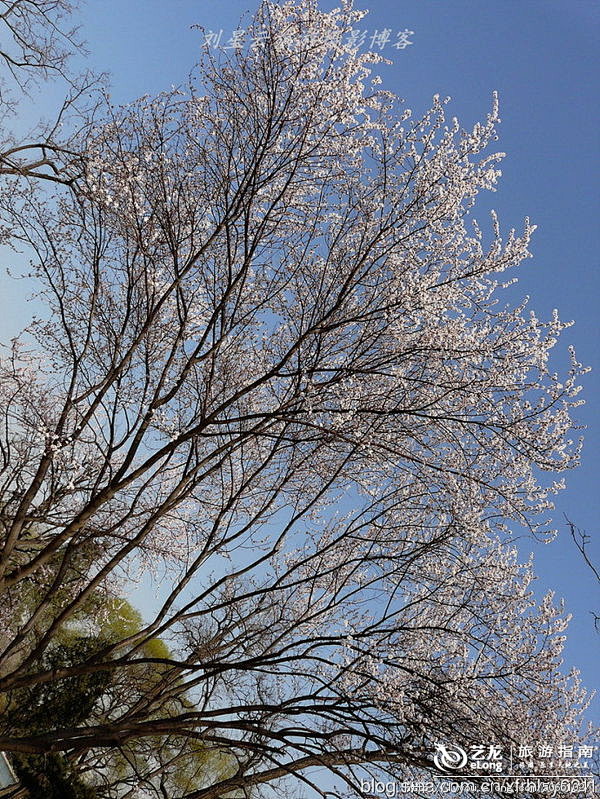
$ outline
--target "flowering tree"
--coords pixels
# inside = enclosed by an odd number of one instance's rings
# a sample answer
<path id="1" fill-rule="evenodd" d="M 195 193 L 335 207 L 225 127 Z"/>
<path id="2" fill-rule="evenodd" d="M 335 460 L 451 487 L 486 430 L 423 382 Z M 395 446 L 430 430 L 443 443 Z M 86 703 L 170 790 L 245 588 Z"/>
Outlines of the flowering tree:
<path id="1" fill-rule="evenodd" d="M 468 132 L 446 119 L 444 100 L 416 120 L 370 74 L 376 55 L 358 54 L 342 36 L 360 16 L 347 4 L 327 14 L 310 1 L 262 4 L 253 23 L 258 44 L 216 62 L 207 53 L 189 90 L 142 99 L 121 110 L 109 107 L 53 151 L 53 170 L 7 170 L 0 199 L 4 240 L 31 253 L 31 268 L 47 311 L 2 353 L 0 697 L 11 710 L 23 691 L 55 682 L 101 674 L 102 689 L 83 720 L 27 733 L 3 722 L 0 751 L 62 754 L 105 796 L 180 796 L 186 799 L 260 795 L 265 786 L 309 785 L 324 795 L 323 768 L 345 786 L 338 790 L 354 797 L 366 775 L 433 774 L 436 742 L 467 746 L 576 738 L 585 699 L 576 679 L 558 672 L 565 620 L 550 594 L 536 605 L 531 590 L 531 563 L 521 563 L 509 536 L 514 524 L 543 535 L 552 495 L 562 486 L 542 474 L 564 471 L 577 463 L 578 448 L 568 439 L 581 371 L 574 355 L 568 375 L 560 379 L 548 370 L 549 352 L 566 324 L 499 304 L 502 273 L 527 258 L 532 225 L 504 235 L 494 214 L 488 234 L 470 216 L 477 193 L 495 186 L 501 154 L 482 154 L 495 137 L 498 109 Z M 56 648 L 65 631 L 81 629 L 83 609 L 98 607 L 98 619 L 84 614 L 88 637 L 102 629 L 106 596 L 118 596 L 149 573 L 157 594 L 152 616 L 145 623 L 57 665 Z M 174 777 L 197 751 L 214 751 L 220 766 L 175 789 Z M 156 668 L 157 679 L 135 680 L 140 668 Z M 149 642 L 160 637 L 170 649 L 149 654 Z"/>

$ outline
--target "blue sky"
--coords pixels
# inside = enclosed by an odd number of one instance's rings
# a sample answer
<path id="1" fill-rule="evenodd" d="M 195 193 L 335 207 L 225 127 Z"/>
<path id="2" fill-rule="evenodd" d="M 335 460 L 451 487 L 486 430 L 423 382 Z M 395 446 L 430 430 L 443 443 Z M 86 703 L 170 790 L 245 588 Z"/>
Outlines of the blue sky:
<path id="1" fill-rule="evenodd" d="M 533 241 L 534 258 L 521 266 L 518 285 L 510 290 L 511 301 L 528 294 L 539 317 L 548 317 L 556 307 L 564 320 L 576 319 L 576 325 L 565 332 L 553 364 L 558 371 L 567 367 L 566 344 L 574 344 L 579 360 L 595 369 L 585 379 L 586 406 L 578 411 L 578 421 L 588 426 L 582 468 L 566 476 L 568 487 L 559 497 L 555 518 L 561 529 L 559 539 L 548 547 L 523 540 L 523 553 L 535 550 L 540 587 L 554 587 L 574 616 L 564 663 L 581 667 L 587 686 L 597 684 L 598 637 L 589 610 L 600 610 L 597 586 L 575 549 L 564 524 L 563 513 L 592 535 L 591 554 L 600 563 L 598 458 L 600 397 L 597 356 L 600 340 L 597 320 L 599 235 L 598 230 L 598 82 L 593 62 L 599 39 L 600 5 L 588 0 L 364 0 L 371 12 L 358 26 L 370 37 L 377 31 L 391 29 L 393 42 L 398 31 L 410 29 L 412 45 L 401 51 L 387 45 L 381 52 L 395 63 L 379 68 L 385 87 L 399 93 L 416 112 L 426 109 L 434 92 L 453 97 L 451 109 L 466 127 L 487 114 L 493 89 L 499 91 L 502 121 L 498 149 L 507 152 L 498 193 L 482 197 L 477 216 L 483 223 L 486 209 L 496 208 L 504 228 L 518 227 L 526 214 L 539 226 Z M 197 0 L 88 0 L 80 17 L 93 68 L 111 73 L 114 103 L 128 102 L 141 94 L 159 91 L 184 82 L 197 57 L 204 36 L 190 27 L 196 23 L 229 37 L 243 14 L 256 7 L 247 0 L 227 0 L 216 5 Z M 11 312 L 0 326 L 1 338 L 28 314 L 20 300 L 11 303 Z M 9 290 L 2 278 L 6 299 Z"/>

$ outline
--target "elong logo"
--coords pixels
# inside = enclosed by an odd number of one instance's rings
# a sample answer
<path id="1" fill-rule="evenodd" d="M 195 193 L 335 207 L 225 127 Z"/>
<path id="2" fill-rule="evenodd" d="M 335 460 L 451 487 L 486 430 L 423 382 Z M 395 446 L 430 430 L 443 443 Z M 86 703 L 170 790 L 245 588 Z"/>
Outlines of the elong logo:
<path id="1" fill-rule="evenodd" d="M 435 743 L 436 750 L 433 759 L 437 768 L 442 771 L 455 771 L 464 768 L 468 759 L 466 751 L 461 747 L 455 744 L 449 747 L 443 744 Z"/>

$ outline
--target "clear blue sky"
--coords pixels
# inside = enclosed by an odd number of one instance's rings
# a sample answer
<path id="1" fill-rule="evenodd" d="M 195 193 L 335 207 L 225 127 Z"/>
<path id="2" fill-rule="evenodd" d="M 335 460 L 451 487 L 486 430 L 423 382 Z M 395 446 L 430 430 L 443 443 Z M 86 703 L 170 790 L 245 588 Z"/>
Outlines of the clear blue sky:
<path id="1" fill-rule="evenodd" d="M 580 667 L 588 687 L 598 683 L 598 637 L 589 610 L 600 610 L 598 588 L 573 546 L 564 524 L 563 512 L 593 536 L 590 552 L 600 564 L 598 456 L 600 405 L 598 358 L 600 340 L 597 309 L 599 276 L 598 194 L 598 79 L 593 60 L 599 41 L 600 5 L 594 0 L 367 0 L 356 5 L 372 9 L 359 26 L 370 35 L 385 29 L 414 31 L 412 45 L 401 51 L 386 45 L 381 54 L 393 59 L 393 65 L 380 67 L 385 87 L 401 95 L 416 112 L 425 109 L 434 93 L 453 96 L 452 112 L 467 126 L 488 112 L 492 90 L 499 90 L 502 120 L 499 149 L 507 152 L 499 191 L 482 199 L 481 208 L 496 208 L 504 227 L 518 226 L 526 214 L 538 225 L 533 244 L 534 258 L 522 265 L 519 284 L 510 293 L 513 299 L 528 293 L 538 316 L 547 317 L 556 306 L 562 319 L 576 319 L 576 326 L 566 331 L 554 362 L 557 370 L 567 366 L 566 344 L 574 344 L 580 361 L 595 368 L 585 381 L 586 406 L 577 413 L 580 421 L 588 426 L 582 468 L 566 476 L 568 487 L 558 499 L 556 515 L 561 537 L 552 545 L 543 547 L 524 541 L 523 552 L 535 549 L 540 588 L 554 587 L 574 615 L 565 662 Z M 199 0 L 88 0 L 81 14 L 83 36 L 87 41 L 93 68 L 111 72 L 115 104 L 182 83 L 196 60 L 203 37 L 190 26 L 196 23 L 229 37 L 243 14 L 255 8 L 249 0 L 227 0 L 215 5 Z"/>

